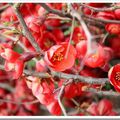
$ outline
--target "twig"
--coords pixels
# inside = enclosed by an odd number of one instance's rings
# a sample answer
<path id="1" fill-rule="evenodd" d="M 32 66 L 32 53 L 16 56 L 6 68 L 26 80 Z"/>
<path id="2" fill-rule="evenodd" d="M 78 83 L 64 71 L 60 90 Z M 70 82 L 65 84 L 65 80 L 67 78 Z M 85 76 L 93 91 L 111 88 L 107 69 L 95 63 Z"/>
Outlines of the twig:
<path id="1" fill-rule="evenodd" d="M 41 6 L 50 13 L 52 13 L 58 15 L 62 17 L 67 17 L 71 18 L 73 17 L 69 14 L 68 13 L 66 14 L 61 11 L 54 9 L 50 8 L 49 6 L 44 3 L 40 3 Z"/>
<path id="2" fill-rule="evenodd" d="M 0 99 L 0 102 L 4 102 L 14 104 L 21 105 L 28 104 L 31 105 L 29 104 L 34 104 L 39 103 L 39 100 L 35 100 L 27 102 L 14 101 L 9 99 Z"/>
<path id="3" fill-rule="evenodd" d="M 84 14 L 81 15 L 86 18 L 91 19 L 97 22 L 108 23 L 113 23 L 120 24 L 120 21 L 118 20 L 109 20 L 97 18 Z"/>
<path id="4" fill-rule="evenodd" d="M 0 88 L 10 91 L 10 92 L 14 92 L 14 88 L 8 84 L 6 83 L 0 83 Z M 1 79 L 1 75 L 0 77 Z"/>
<path id="5" fill-rule="evenodd" d="M 103 96 L 112 96 L 116 97 L 120 96 L 120 94 L 116 92 L 109 90 L 111 91 L 102 91 L 104 90 L 100 91 L 99 91 L 93 88 L 87 88 L 89 89 L 85 91 L 90 92 L 91 92 L 98 95 Z"/>
<path id="6" fill-rule="evenodd" d="M 120 9 L 120 6 L 114 6 L 107 8 L 97 8 L 90 6 L 86 4 L 80 3 L 80 6 L 82 6 L 90 9 L 96 12 L 101 12 L 101 11 L 103 12 L 108 11 L 106 12 L 110 11 L 113 11 L 117 9 Z"/>
<path id="7" fill-rule="evenodd" d="M 70 49 L 70 45 L 72 40 L 74 30 L 74 26 L 75 18 L 73 15 L 72 25 L 71 28 L 71 32 L 69 41 L 65 55 L 65 60 L 68 56 L 69 50 Z"/>
<path id="8" fill-rule="evenodd" d="M 23 33 L 26 37 L 26 39 L 27 37 L 29 41 L 33 46 L 36 50 L 36 51 L 41 53 L 42 55 L 43 53 L 43 51 L 42 50 L 36 42 L 34 38 L 28 28 L 26 24 L 20 11 L 19 10 L 20 5 L 21 4 L 17 3 L 13 5 L 14 10 L 22 27 L 23 29 Z"/>
<path id="9" fill-rule="evenodd" d="M 10 6 L 8 5 L 10 4 L 7 4 L 1 7 L 0 8 L 0 12 L 1 12 Z"/>
<path id="10" fill-rule="evenodd" d="M 65 117 L 66 116 L 67 116 L 66 110 L 65 109 L 61 101 L 61 98 L 63 94 L 65 88 L 65 84 L 64 86 L 63 84 L 58 95 L 58 102 L 62 111 Z"/>
<path id="11" fill-rule="evenodd" d="M 14 42 L 17 42 L 20 47 L 26 52 L 30 52 L 29 51 L 21 41 L 14 37 L 4 34 L 0 33 L 0 36 L 7 38 L 8 38 Z M 36 62 L 39 61 L 35 58 L 32 59 Z"/>

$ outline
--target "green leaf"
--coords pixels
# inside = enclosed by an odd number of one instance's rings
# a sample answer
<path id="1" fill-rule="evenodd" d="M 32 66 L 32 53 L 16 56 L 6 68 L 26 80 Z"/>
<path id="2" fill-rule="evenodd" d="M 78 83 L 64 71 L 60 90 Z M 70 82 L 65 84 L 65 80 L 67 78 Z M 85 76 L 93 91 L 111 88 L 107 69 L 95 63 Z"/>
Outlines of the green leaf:
<path id="1" fill-rule="evenodd" d="M 76 66 L 77 65 L 79 65 L 79 60 L 77 58 L 75 61 Z"/>
<path id="2" fill-rule="evenodd" d="M 21 49 L 19 46 L 15 46 L 14 49 L 14 51 L 19 53 L 23 53 L 22 47 Z"/>
<path id="3" fill-rule="evenodd" d="M 31 60 L 27 62 L 27 66 L 31 68 L 36 66 L 34 65 L 36 64 L 35 61 Z"/>

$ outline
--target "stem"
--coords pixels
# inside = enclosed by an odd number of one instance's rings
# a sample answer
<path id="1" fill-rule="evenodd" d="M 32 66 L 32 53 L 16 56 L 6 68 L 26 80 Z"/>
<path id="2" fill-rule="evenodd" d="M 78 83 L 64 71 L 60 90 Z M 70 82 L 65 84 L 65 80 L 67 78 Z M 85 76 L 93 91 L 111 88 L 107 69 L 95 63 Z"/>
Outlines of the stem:
<path id="1" fill-rule="evenodd" d="M 74 26 L 75 18 L 73 15 L 72 25 L 71 28 L 71 32 L 69 41 L 68 45 L 65 56 L 65 59 L 67 59 L 70 47 L 70 46 L 72 39 L 74 30 Z"/>
<path id="2" fill-rule="evenodd" d="M 40 3 L 41 6 L 50 13 L 52 13 L 58 15 L 62 17 L 67 17 L 71 18 L 73 17 L 69 14 L 65 14 L 61 11 L 54 9 L 50 8 L 49 6 L 44 3 Z"/>
<path id="3" fill-rule="evenodd" d="M 26 37 L 26 39 L 27 37 L 29 41 L 33 46 L 36 50 L 36 51 L 41 53 L 42 55 L 43 53 L 43 51 L 42 50 L 36 42 L 34 38 L 28 28 L 21 13 L 19 10 L 20 5 L 18 4 L 20 3 L 15 3 L 17 4 L 13 5 L 14 10 L 22 27 L 24 32 L 23 33 Z"/>
<path id="4" fill-rule="evenodd" d="M 120 6 L 115 6 L 107 8 L 97 8 L 90 6 L 86 4 L 80 3 L 80 6 L 82 6 L 90 9 L 96 12 L 103 12 L 108 11 L 106 12 L 111 11 L 113 11 L 117 9 L 120 9 Z"/>
<path id="5" fill-rule="evenodd" d="M 0 99 L 0 102 L 4 102 L 14 104 L 21 105 L 28 104 L 31 105 L 29 104 L 34 104 L 39 103 L 39 100 L 35 100 L 27 102 L 14 101 L 9 99 Z"/>
<path id="6" fill-rule="evenodd" d="M 63 84 L 58 95 L 58 102 L 65 117 L 66 115 L 67 117 L 67 114 L 65 108 L 62 103 L 61 100 L 61 98 L 63 94 L 65 88 L 65 84 L 64 86 Z"/>

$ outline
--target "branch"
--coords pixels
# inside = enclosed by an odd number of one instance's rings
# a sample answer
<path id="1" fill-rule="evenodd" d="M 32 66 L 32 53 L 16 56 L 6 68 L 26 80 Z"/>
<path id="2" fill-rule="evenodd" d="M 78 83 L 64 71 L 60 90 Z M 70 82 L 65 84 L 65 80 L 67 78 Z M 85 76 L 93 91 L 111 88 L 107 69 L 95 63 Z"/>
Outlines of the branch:
<path id="1" fill-rule="evenodd" d="M 0 99 L 0 102 L 4 102 L 14 104 L 20 105 L 29 104 L 34 104 L 39 103 L 39 100 L 35 100 L 27 102 L 14 101 L 9 99 Z"/>
<path id="2" fill-rule="evenodd" d="M 63 84 L 58 95 L 58 102 L 62 111 L 65 117 L 66 116 L 67 116 L 66 110 L 65 109 L 61 101 L 61 98 L 63 94 L 65 87 L 65 85 Z"/>
<path id="3" fill-rule="evenodd" d="M 10 6 L 8 5 L 10 4 L 7 4 L 1 7 L 0 8 L 0 12 L 1 12 Z"/>
<path id="4" fill-rule="evenodd" d="M 14 92 L 14 88 L 8 84 L 6 83 L 0 83 L 0 88 L 10 91 L 10 92 Z M 1 75 L 0 77 L 1 79 Z"/>
<path id="5" fill-rule="evenodd" d="M 84 91 L 95 93 L 93 94 L 96 94 L 102 96 L 112 96 L 116 97 L 120 96 L 120 94 L 116 92 L 109 90 L 111 91 L 102 91 L 104 90 L 100 91 L 99 91 L 93 88 L 87 88 L 89 89 Z"/>
<path id="6" fill-rule="evenodd" d="M 17 17 L 18 17 L 18 19 L 23 29 L 23 33 L 26 37 L 26 39 L 27 37 L 29 41 L 33 46 L 36 50 L 36 51 L 41 53 L 42 55 L 43 53 L 43 51 L 42 50 L 36 42 L 34 38 L 28 28 L 21 13 L 19 10 L 20 4 L 21 3 L 17 3 L 13 5 L 13 7 Z"/>
<path id="7" fill-rule="evenodd" d="M 120 20 L 109 20 L 97 18 L 90 16 L 91 15 L 82 14 L 82 16 L 86 18 L 91 19 L 97 22 L 108 23 L 113 23 L 120 24 Z"/>
<path id="8" fill-rule="evenodd" d="M 56 77 L 65 79 L 70 80 L 68 79 L 73 79 L 75 83 L 76 82 L 81 82 L 91 84 L 102 84 L 109 83 L 109 82 L 108 78 L 98 78 L 86 77 L 79 75 L 70 74 L 59 72 L 52 71 L 51 74 L 51 75 L 45 72 L 35 72 L 27 70 L 24 70 L 24 74 L 28 76 L 33 76 L 43 78 L 47 78 Z M 4 66 L 2 65 L 0 65 L 0 69 L 4 70 Z"/>
<path id="9" fill-rule="evenodd" d="M 80 3 L 80 6 L 82 6 L 90 9 L 95 11 L 96 12 L 101 12 L 101 11 L 103 12 L 108 11 L 106 12 L 110 11 L 113 11 L 117 9 L 120 9 L 120 6 L 115 6 L 107 8 L 97 8 L 90 6 L 86 4 Z"/>
<path id="10" fill-rule="evenodd" d="M 61 16 L 61 17 L 65 17 L 72 18 L 72 16 L 70 14 L 66 14 L 61 11 L 54 9 L 50 8 L 49 6 L 44 3 L 40 3 L 41 6 L 50 13 L 51 13 Z"/>

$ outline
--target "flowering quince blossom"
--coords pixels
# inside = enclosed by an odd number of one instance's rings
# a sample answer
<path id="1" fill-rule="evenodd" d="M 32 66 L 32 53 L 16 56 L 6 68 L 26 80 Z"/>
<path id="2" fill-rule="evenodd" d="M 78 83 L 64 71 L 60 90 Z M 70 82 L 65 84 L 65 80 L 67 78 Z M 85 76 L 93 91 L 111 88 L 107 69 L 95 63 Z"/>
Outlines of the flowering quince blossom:
<path id="1" fill-rule="evenodd" d="M 112 110 L 112 106 L 113 107 L 111 102 L 110 101 L 106 99 L 102 99 L 99 103 L 92 103 L 87 110 L 90 114 L 96 116 L 96 115 L 99 116 L 114 116 L 118 114 L 116 112 Z"/>
<path id="2" fill-rule="evenodd" d="M 94 46 L 93 44 L 93 49 L 95 49 L 95 52 L 88 55 L 88 56 L 85 61 L 85 65 L 89 67 L 96 68 L 97 67 L 101 67 L 105 65 L 106 61 L 109 61 L 111 59 L 112 55 L 112 51 L 109 47 L 110 50 L 108 50 L 106 46 L 105 48 L 99 44 L 95 44 Z M 76 46 L 77 54 L 78 58 L 83 59 L 85 57 L 87 50 L 87 41 L 83 40 L 84 41 L 80 41 Z M 106 57 L 106 52 L 108 54 Z"/>
<path id="3" fill-rule="evenodd" d="M 120 36 L 116 36 L 114 37 L 109 39 L 109 46 L 113 51 L 114 55 L 113 53 L 114 57 L 115 59 L 115 57 L 120 58 Z"/>
<path id="4" fill-rule="evenodd" d="M 53 69 L 57 71 L 63 71 L 70 68 L 74 65 L 76 55 L 76 51 L 74 47 L 71 45 L 70 46 L 69 52 L 68 53 L 67 58 L 65 58 L 66 52 L 68 45 L 68 44 L 69 43 L 65 42 L 58 45 L 55 45 L 49 49 L 49 50 L 45 52 L 45 58 L 46 64 L 47 64 Z"/>
<path id="5" fill-rule="evenodd" d="M 120 9 L 116 9 L 114 12 L 115 15 L 118 20 L 120 20 Z M 120 3 L 116 3 L 116 6 L 120 6 Z"/>
<path id="6" fill-rule="evenodd" d="M 54 84 L 51 79 L 41 79 L 34 77 L 30 76 L 26 78 L 29 80 L 32 80 L 32 83 L 28 81 L 26 81 L 29 88 L 33 90 L 32 91 L 33 95 L 37 97 L 37 98 L 40 102 L 41 104 L 45 105 L 51 114 L 56 115 L 61 115 L 61 109 L 58 103 L 56 96 L 53 92 L 54 88 Z"/>
<path id="7" fill-rule="evenodd" d="M 75 27 L 74 30 L 73 34 L 73 38 L 72 38 L 76 45 L 80 40 L 86 40 L 85 32 L 83 31 L 82 27 Z"/>
<path id="8" fill-rule="evenodd" d="M 116 18 L 116 17 L 113 11 L 109 12 L 98 12 L 96 16 L 96 18 L 105 19 L 111 20 Z"/>
<path id="9" fill-rule="evenodd" d="M 5 63 L 5 70 L 8 71 L 12 71 L 13 79 L 17 79 L 22 75 L 24 67 L 24 63 L 35 56 L 37 54 L 32 53 L 34 54 L 29 53 L 31 54 L 27 53 L 25 53 L 22 55 L 18 53 L 13 51 L 12 49 L 8 48 L 2 48 L 0 51 L 0 55 L 6 60 Z"/>
<path id="10" fill-rule="evenodd" d="M 118 65 L 113 66 L 109 71 L 108 75 L 110 82 L 119 93 L 120 91 L 120 64 L 116 64 Z"/>
<path id="11" fill-rule="evenodd" d="M 106 27 L 106 31 L 107 31 L 111 34 L 118 34 L 116 35 L 120 34 L 120 24 L 106 24 L 105 29 Z"/>

